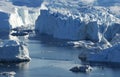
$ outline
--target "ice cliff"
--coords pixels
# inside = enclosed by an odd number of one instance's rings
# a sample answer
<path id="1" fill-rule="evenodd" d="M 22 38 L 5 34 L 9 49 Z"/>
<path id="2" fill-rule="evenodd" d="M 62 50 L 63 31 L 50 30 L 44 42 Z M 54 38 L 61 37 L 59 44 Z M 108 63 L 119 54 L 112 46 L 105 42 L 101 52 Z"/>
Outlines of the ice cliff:
<path id="1" fill-rule="evenodd" d="M 77 40 L 89 40 L 95 42 L 101 42 L 101 39 L 103 42 L 103 38 L 109 41 L 113 40 L 111 39 L 117 34 L 115 33 L 120 33 L 120 18 L 118 17 L 119 13 L 118 15 L 111 13 L 113 12 L 109 9 L 111 8 L 106 8 L 101 6 L 87 5 L 85 5 L 79 2 L 78 5 L 75 1 L 69 2 L 71 1 L 60 1 L 58 0 L 58 2 L 56 1 L 52 2 L 45 6 L 49 9 L 45 10 L 42 10 L 40 11 L 41 13 L 37 20 L 36 19 L 36 23 L 35 27 L 37 31 L 36 33 L 39 34 L 46 34 L 51 35 L 56 38 L 64 39 Z M 64 2 L 64 6 L 63 4 Z"/>
<path id="2" fill-rule="evenodd" d="M 0 7 L 0 12 L 1 12 L 7 15 L 7 18 L 4 17 L 5 15 L 3 16 L 3 15 L 1 15 L 2 16 L 2 18 L 0 18 L 4 20 L 5 19 L 6 22 L 6 24 L 9 23 L 9 25 L 11 28 L 20 27 L 20 26 L 25 26 L 26 28 L 28 25 L 29 27 L 34 27 L 35 22 L 40 13 L 39 11 L 40 10 L 40 5 L 37 7 L 36 8 L 33 8 L 33 7 L 28 7 L 28 6 L 20 6 L 16 4 L 16 5 L 14 5 L 14 1 L 16 2 L 17 0 L 2 0 L 0 2 L 1 7 Z M 11 1 L 13 1 L 12 3 Z M 32 4 L 31 6 L 33 6 Z M 3 17 L 5 18 L 3 19 Z M 24 2 L 24 1 L 23 2 Z M 25 1 L 26 2 L 26 1 Z M 8 14 L 8 15 L 7 14 Z M 1 22 L 2 22 L 2 21 Z"/>
<path id="3" fill-rule="evenodd" d="M 27 9 L 23 8 L 18 8 L 20 7 L 14 9 L 16 10 L 14 10 L 15 12 L 10 14 L 10 18 L 9 21 L 11 25 L 13 28 L 22 26 L 27 27 L 28 26 L 32 28 L 34 27 L 35 21 L 36 20 L 38 15 L 39 15 L 39 11 L 38 13 L 37 10 L 34 10 L 26 8 Z"/>
<path id="4" fill-rule="evenodd" d="M 9 27 L 14 28 L 19 26 L 23 26 L 27 27 L 28 26 L 36 28 L 38 34 L 40 34 L 42 33 L 51 35 L 56 38 L 66 39 L 75 40 L 89 40 L 95 42 L 100 42 L 103 38 L 108 40 L 109 41 L 117 34 L 115 33 L 119 33 L 120 29 L 119 24 L 120 26 L 120 21 L 119 6 L 115 6 L 113 7 L 113 4 L 111 4 L 112 6 L 107 7 L 101 6 L 103 3 L 107 3 L 107 1 L 105 0 L 101 3 L 100 4 L 99 0 L 89 0 L 91 1 L 85 0 L 86 1 L 80 0 L 76 1 L 72 0 L 66 1 L 68 0 L 36 0 L 38 1 L 30 0 L 26 0 L 22 1 L 18 0 L 1 0 L 0 2 L 1 8 L 0 6 L 0 11 L 6 14 L 7 18 L 5 18 L 4 22 L 8 23 Z M 118 10 L 112 10 L 113 8 L 117 9 Z M 113 1 L 114 3 L 116 2 L 114 1 Z M 4 17 L 5 16 L 1 15 L 2 16 Z M 35 5 L 36 3 L 36 7 Z"/>

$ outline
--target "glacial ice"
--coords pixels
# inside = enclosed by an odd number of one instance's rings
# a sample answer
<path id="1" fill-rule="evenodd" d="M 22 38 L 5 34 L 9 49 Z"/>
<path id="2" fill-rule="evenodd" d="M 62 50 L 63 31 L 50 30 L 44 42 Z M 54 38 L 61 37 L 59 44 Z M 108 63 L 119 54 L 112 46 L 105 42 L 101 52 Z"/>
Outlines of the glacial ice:
<path id="1" fill-rule="evenodd" d="M 38 35 L 44 33 L 42 34 L 47 34 L 52 36 L 56 38 L 73 40 L 77 40 L 74 42 L 75 41 L 68 43 L 71 44 L 72 44 L 76 46 L 81 46 L 90 49 L 97 49 L 95 48 L 105 49 L 113 46 L 119 43 L 116 43 L 120 40 L 116 38 L 119 38 L 120 30 L 120 11 L 119 0 L 109 0 L 111 1 L 106 0 L 100 1 L 102 0 L 36 0 L 38 1 L 30 0 L 26 0 L 22 1 L 18 0 L 1 0 L 0 3 L 0 28 L 0 38 L 3 33 L 3 32 L 9 34 L 10 29 L 13 28 L 23 26 L 27 27 L 28 26 L 34 27 L 37 31 L 36 32 Z M 105 6 L 103 5 L 106 4 Z"/>
<path id="2" fill-rule="evenodd" d="M 108 48 L 100 52 L 96 53 L 92 54 L 94 53 L 88 55 L 87 60 L 87 61 L 92 62 L 99 62 L 112 63 L 120 63 L 120 56 L 119 58 L 120 54 L 120 44 L 115 44 L 117 45 L 112 46 L 114 47 Z"/>
<path id="3" fill-rule="evenodd" d="M 11 40 L 0 40 L 0 62 L 18 62 L 25 61 L 29 61 L 30 59 L 27 47 L 23 44 L 17 41 Z"/>
<path id="4" fill-rule="evenodd" d="M 120 19 L 115 17 L 112 15 L 108 13 L 104 13 L 100 15 L 96 13 L 97 14 L 92 13 L 94 14 L 85 13 L 87 14 L 78 13 L 81 14 L 81 15 L 76 18 L 75 17 L 75 16 L 70 14 L 69 12 L 65 15 L 61 13 L 58 11 L 54 11 L 50 9 L 51 10 L 41 10 L 41 13 L 36 22 L 35 28 L 36 28 L 38 34 L 41 33 L 39 34 L 43 33 L 51 35 L 54 37 L 63 39 L 80 40 L 90 40 L 94 42 L 99 42 L 101 41 L 103 37 L 109 41 L 114 37 L 116 33 L 120 33 L 120 29 L 119 22 L 120 24 Z M 102 13 L 101 11 L 103 10 L 99 9 L 92 8 L 95 9 L 97 11 L 98 9 Z M 114 28 L 118 27 L 117 28 L 117 29 Z M 86 9 L 88 8 L 83 8 Z M 70 15 L 72 16 L 69 16 Z M 44 21 L 45 20 L 47 21 Z M 112 31 L 114 32 L 111 32 Z"/>
<path id="5" fill-rule="evenodd" d="M 20 6 L 14 5 L 10 2 L 13 0 L 1 0 L 0 3 L 1 7 L 0 8 L 0 12 L 2 12 L 6 14 L 8 14 L 8 18 L 6 18 L 6 23 L 9 23 L 9 26 L 12 28 L 23 26 L 28 27 L 26 26 L 31 26 L 33 29 L 36 20 L 40 13 L 39 10 L 40 10 L 40 6 L 36 8 L 24 6 Z"/>
<path id="6" fill-rule="evenodd" d="M 13 71 L 9 72 L 0 72 L 0 75 L 4 77 L 5 76 L 10 77 L 14 77 L 15 74 L 17 74 Z"/>
<path id="7" fill-rule="evenodd" d="M 9 21 L 12 27 L 13 28 L 22 26 L 26 27 L 29 26 L 30 28 L 30 25 L 32 29 L 33 28 L 35 23 L 35 19 L 36 21 L 38 14 L 39 16 L 39 10 L 34 10 L 30 9 L 26 8 L 28 9 L 20 8 L 15 8 L 15 12 L 10 14 L 10 16 Z"/>
<path id="8" fill-rule="evenodd" d="M 9 14 L 2 12 L 0 12 L 0 37 L 3 37 L 4 35 L 8 35 L 10 30 L 10 23 L 8 22 L 9 16 Z"/>
<path id="9" fill-rule="evenodd" d="M 100 1 L 102 0 L 89 0 L 91 1 L 83 0 L 85 1 L 81 0 L 76 1 L 72 0 L 66 1 L 68 0 L 56 0 L 49 2 L 46 6 L 47 9 L 40 10 L 40 14 L 36 22 L 35 26 L 36 32 L 38 35 L 39 37 L 39 34 L 47 34 L 52 36 L 56 38 L 73 40 L 66 45 L 68 45 L 76 47 L 84 48 L 83 52 L 86 53 L 85 51 L 87 50 L 90 51 L 99 52 L 100 50 L 100 53 L 92 55 L 91 54 L 88 58 L 89 61 L 109 62 L 120 62 L 116 60 L 119 60 L 119 48 L 120 46 L 118 42 L 120 42 L 119 40 L 120 36 L 120 11 L 119 7 L 120 8 L 119 4 L 119 0 L 110 1 L 106 0 Z M 107 59 L 105 58 L 107 55 Z M 87 55 L 89 54 L 88 52 Z"/>

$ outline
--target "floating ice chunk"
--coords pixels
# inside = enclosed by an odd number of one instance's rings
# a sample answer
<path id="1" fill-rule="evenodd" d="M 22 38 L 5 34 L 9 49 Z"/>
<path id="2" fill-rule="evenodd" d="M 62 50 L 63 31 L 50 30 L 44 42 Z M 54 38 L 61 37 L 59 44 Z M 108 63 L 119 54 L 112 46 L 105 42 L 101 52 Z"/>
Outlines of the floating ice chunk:
<path id="1" fill-rule="evenodd" d="M 108 63 L 120 63 L 120 56 L 119 58 L 120 54 L 120 44 L 115 45 L 113 47 L 109 48 L 108 48 L 98 53 L 90 54 L 89 55 L 88 54 L 87 61 L 92 62 L 99 62 L 103 63 L 101 62 Z"/>
<path id="2" fill-rule="evenodd" d="M 10 77 L 14 77 L 15 74 L 17 74 L 13 71 L 9 72 L 1 72 L 0 74 L 1 76 Z"/>
<path id="3" fill-rule="evenodd" d="M 6 41 L 1 41 L 0 46 L 0 62 L 15 62 L 28 61 L 30 60 L 29 53 L 27 48 L 24 44 L 17 42 L 19 41 L 9 40 L 4 40 Z"/>

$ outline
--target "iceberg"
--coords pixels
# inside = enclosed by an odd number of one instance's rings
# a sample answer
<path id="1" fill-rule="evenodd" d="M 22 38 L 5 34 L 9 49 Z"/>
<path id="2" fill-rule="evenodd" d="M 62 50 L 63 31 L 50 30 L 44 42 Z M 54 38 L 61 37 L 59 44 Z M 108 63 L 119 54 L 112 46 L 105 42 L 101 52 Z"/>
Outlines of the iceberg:
<path id="1" fill-rule="evenodd" d="M 41 33 L 43 33 L 51 35 L 54 37 L 64 39 L 78 40 L 82 40 L 89 39 L 93 41 L 99 41 L 99 33 L 98 31 L 99 29 L 97 25 L 97 22 L 90 22 L 86 24 L 87 23 L 82 22 L 81 23 L 79 19 L 74 19 L 71 17 L 62 16 L 62 14 L 56 13 L 52 13 L 52 14 L 47 10 L 41 10 L 41 14 L 38 18 L 36 22 L 35 29 L 36 29 L 38 34 Z M 61 16 L 62 17 L 57 17 L 57 16 Z M 44 21 L 45 20 L 47 21 Z"/>
<path id="2" fill-rule="evenodd" d="M 80 4 L 78 4 L 73 1 L 73 3 L 68 1 L 62 1 L 58 2 L 56 1 L 52 2 L 51 0 L 51 3 L 45 5 L 49 9 L 44 9 L 40 10 L 40 14 L 37 19 L 35 24 L 36 34 L 40 35 L 38 34 L 47 34 L 53 36 L 55 38 L 65 39 L 74 40 L 88 40 L 94 42 L 101 42 L 103 40 L 102 38 L 106 39 L 107 41 L 111 41 L 113 37 L 114 37 L 116 33 L 120 33 L 120 18 L 118 17 L 114 14 L 112 14 L 108 8 L 100 6 L 95 6 L 91 5 L 91 6 L 79 3 Z M 68 4 L 69 3 L 73 6 L 69 6 Z M 64 3 L 65 3 L 65 5 L 61 4 Z M 117 28 L 117 29 L 114 28 L 118 27 Z M 73 8 L 75 9 L 72 9 Z"/>
<path id="3" fill-rule="evenodd" d="M 120 54 L 120 44 L 116 44 L 118 45 L 115 45 L 112 47 L 106 49 L 100 52 L 96 53 L 92 53 L 87 56 L 87 61 L 89 62 L 93 62 L 106 63 L 120 63 L 120 56 L 119 58 Z"/>
<path id="4" fill-rule="evenodd" d="M 3 15 L 2 13 L 0 16 L 1 20 L 4 20 L 0 22 L 3 23 L 4 23 L 4 27 L 6 23 L 6 25 L 7 25 L 11 27 L 11 28 L 22 27 L 20 26 L 29 27 L 33 28 L 36 20 L 40 13 L 39 11 L 40 9 L 40 4 L 39 7 L 33 8 L 34 7 L 22 6 L 14 5 L 14 1 L 16 2 L 17 0 L 1 0 L 0 3 L 1 8 L 0 6 L 0 12 L 5 14 Z M 22 2 L 28 2 L 30 1 L 28 0 L 29 1 L 26 0 Z M 21 2 L 23 1 L 19 1 Z M 36 2 L 35 0 L 34 2 Z M 12 3 L 13 1 L 13 5 Z"/>
<path id="5" fill-rule="evenodd" d="M 99 5 L 99 0 L 89 0 L 91 1 L 85 0 L 80 0 L 76 1 L 72 0 L 66 1 L 68 0 L 36 0 L 38 1 L 30 0 L 26 0 L 22 1 L 16 0 L 1 0 L 0 3 L 1 6 L 0 9 L 1 12 L 6 14 L 7 18 L 5 18 L 5 20 L 2 18 L 7 25 L 8 27 L 8 32 L 10 29 L 9 27 L 14 28 L 23 26 L 26 27 L 31 27 L 36 29 L 37 30 L 36 33 L 39 34 L 46 34 L 51 35 L 56 38 L 74 40 L 88 40 L 94 42 L 99 42 L 104 38 L 109 41 L 114 37 L 116 33 L 119 33 L 120 29 L 119 24 L 120 26 L 119 7 L 120 6 L 113 7 L 111 4 L 111 6 L 107 8 L 103 6 Z M 116 10 L 112 10 L 112 8 L 118 9 Z M 108 1 L 104 0 L 103 2 L 107 2 Z M 35 7 L 34 5 L 37 3 L 37 4 Z M 115 2 L 119 0 L 117 0 L 116 1 L 112 1 Z M 114 30 L 114 32 L 110 32 Z M 114 28 L 118 27 L 117 28 L 117 29 Z"/>
<path id="6" fill-rule="evenodd" d="M 10 14 L 9 20 L 8 18 L 10 24 L 12 28 L 21 27 L 23 26 L 26 27 L 34 28 L 34 25 L 36 20 L 39 15 L 39 8 L 38 10 L 25 7 L 24 9 L 24 7 L 20 7 L 18 8 L 14 7 L 15 11 L 14 9 L 15 12 L 11 13 Z"/>
<path id="7" fill-rule="evenodd" d="M 2 63 L 7 62 L 16 62 L 29 61 L 30 59 L 27 47 L 22 43 L 18 42 L 19 41 L 9 40 L 0 40 L 0 62 L 4 62 Z"/>
<path id="8" fill-rule="evenodd" d="M 120 37 L 116 34 L 120 34 L 120 12 L 119 8 L 120 8 L 119 4 L 119 0 L 110 1 L 104 0 L 103 1 L 97 0 L 68 0 L 70 1 L 66 0 L 35 0 L 37 1 L 31 0 L 26 0 L 22 1 L 18 0 L 1 0 L 0 3 L 1 7 L 0 8 L 0 37 L 4 34 L 8 35 L 10 30 L 18 27 L 30 27 L 35 28 L 36 32 L 36 33 L 39 37 L 39 34 L 47 34 L 52 36 L 55 38 L 72 40 L 73 42 L 75 39 L 75 42 L 68 43 L 69 45 L 73 45 L 76 47 L 81 47 L 91 49 L 89 50 L 96 49 L 105 49 L 113 46 L 117 44 L 116 42 L 119 42 L 119 38 L 117 41 L 114 40 Z M 107 3 L 110 2 L 110 3 L 108 6 Z M 106 3 L 106 4 L 104 7 L 103 4 Z M 2 46 L 1 49 L 5 47 L 3 46 Z M 12 46 L 8 44 L 8 46 L 10 46 L 11 47 Z M 18 47 L 19 49 L 19 45 L 17 43 Z"/>

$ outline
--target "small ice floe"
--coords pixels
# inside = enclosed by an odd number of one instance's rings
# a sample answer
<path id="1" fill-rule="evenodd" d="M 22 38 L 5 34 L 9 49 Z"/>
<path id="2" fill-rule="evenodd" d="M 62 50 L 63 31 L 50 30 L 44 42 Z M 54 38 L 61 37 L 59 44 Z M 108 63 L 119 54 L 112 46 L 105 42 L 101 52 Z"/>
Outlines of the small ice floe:
<path id="1" fill-rule="evenodd" d="M 32 30 L 34 29 L 29 29 L 29 28 L 22 26 L 24 27 L 18 27 L 11 29 L 12 33 L 10 34 L 13 36 L 25 36 L 34 31 Z"/>
<path id="2" fill-rule="evenodd" d="M 12 36 L 24 36 L 29 35 L 27 34 L 29 33 L 25 32 L 20 31 L 20 32 L 11 33 Z"/>
<path id="3" fill-rule="evenodd" d="M 76 66 L 70 69 L 70 71 L 77 73 L 79 72 L 83 72 L 84 73 L 92 71 L 92 67 L 88 65 L 83 65 L 81 66 Z"/>
<path id="4" fill-rule="evenodd" d="M 0 76 L 5 77 L 14 77 L 16 73 L 13 71 L 9 72 L 2 72 L 1 71 Z"/>

